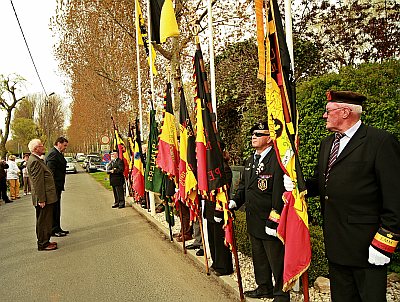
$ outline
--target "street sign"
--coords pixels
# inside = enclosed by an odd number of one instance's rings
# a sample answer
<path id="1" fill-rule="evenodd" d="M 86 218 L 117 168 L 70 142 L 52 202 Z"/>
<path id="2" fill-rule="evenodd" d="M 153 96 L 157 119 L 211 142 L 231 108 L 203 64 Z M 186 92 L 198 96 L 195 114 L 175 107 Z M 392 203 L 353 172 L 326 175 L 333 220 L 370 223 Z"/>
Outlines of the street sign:
<path id="1" fill-rule="evenodd" d="M 101 143 L 104 144 L 109 144 L 110 140 L 110 138 L 106 135 L 105 135 L 101 137 Z"/>
<path id="2" fill-rule="evenodd" d="M 102 144 L 101 146 L 100 144 L 101 151 L 104 152 L 111 150 L 110 149 L 109 145 L 107 144 Z"/>

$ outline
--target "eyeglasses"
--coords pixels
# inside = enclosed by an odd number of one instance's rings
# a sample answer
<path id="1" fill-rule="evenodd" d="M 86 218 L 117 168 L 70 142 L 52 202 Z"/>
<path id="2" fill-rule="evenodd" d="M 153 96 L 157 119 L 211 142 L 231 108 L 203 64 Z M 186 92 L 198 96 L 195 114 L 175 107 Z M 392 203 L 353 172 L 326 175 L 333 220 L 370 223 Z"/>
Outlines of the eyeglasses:
<path id="1" fill-rule="evenodd" d="M 352 110 L 348 107 L 340 107 L 336 108 L 327 110 L 329 109 L 327 109 L 323 112 L 326 113 L 328 116 L 330 113 L 330 112 L 341 109 L 349 109 L 350 111 Z"/>
<path id="2" fill-rule="evenodd" d="M 270 134 L 257 132 L 253 132 L 252 135 L 253 136 L 259 137 L 263 137 L 270 136 Z"/>

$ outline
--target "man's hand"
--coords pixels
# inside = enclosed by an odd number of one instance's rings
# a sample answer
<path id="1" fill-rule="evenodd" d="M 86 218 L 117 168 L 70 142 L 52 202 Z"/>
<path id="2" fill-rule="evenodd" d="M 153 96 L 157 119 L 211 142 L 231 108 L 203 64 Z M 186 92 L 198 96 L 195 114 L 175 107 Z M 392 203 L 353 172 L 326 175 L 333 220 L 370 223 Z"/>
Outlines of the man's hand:
<path id="1" fill-rule="evenodd" d="M 214 217 L 214 221 L 218 223 L 220 223 L 222 220 L 223 219 L 215 216 Z"/>
<path id="2" fill-rule="evenodd" d="M 284 173 L 283 179 L 285 190 L 289 192 L 293 191 L 294 187 L 294 185 L 290 177 L 285 174 Z"/>
<path id="3" fill-rule="evenodd" d="M 270 235 L 271 236 L 277 237 L 277 233 L 276 229 L 273 229 L 266 226 L 265 229 L 266 234 Z"/>
<path id="4" fill-rule="evenodd" d="M 46 207 L 45 206 L 45 202 L 38 202 L 38 205 L 42 208 Z"/>
<path id="5" fill-rule="evenodd" d="M 229 200 L 228 207 L 230 210 L 235 209 L 237 206 L 236 202 L 233 200 Z"/>
<path id="6" fill-rule="evenodd" d="M 371 246 L 369 246 L 369 255 L 368 262 L 375 265 L 382 265 L 386 264 L 390 262 L 390 258 L 380 252 L 373 247 Z"/>

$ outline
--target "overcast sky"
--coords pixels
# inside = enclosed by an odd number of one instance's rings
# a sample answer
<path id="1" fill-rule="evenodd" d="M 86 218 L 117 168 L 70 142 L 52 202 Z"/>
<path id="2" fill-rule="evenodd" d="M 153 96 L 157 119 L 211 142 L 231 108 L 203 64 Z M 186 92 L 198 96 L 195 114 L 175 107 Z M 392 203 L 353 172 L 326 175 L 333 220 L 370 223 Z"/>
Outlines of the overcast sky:
<path id="1" fill-rule="evenodd" d="M 34 61 L 47 94 L 54 92 L 59 95 L 66 98 L 66 105 L 68 100 L 61 74 L 58 69 L 58 64 L 55 59 L 53 53 L 53 46 L 56 42 L 49 27 L 50 18 L 55 14 L 56 0 L 12 0 Z M 1 41 L 0 46 L 0 74 L 7 75 L 15 73 L 22 76 L 26 79 L 26 88 L 16 96 L 20 97 L 28 94 L 44 92 L 37 75 L 22 35 L 14 12 L 10 0 L 0 0 L 0 26 L 1 30 L 0 37 Z M 0 117 L 0 127 L 4 129 L 4 113 Z"/>

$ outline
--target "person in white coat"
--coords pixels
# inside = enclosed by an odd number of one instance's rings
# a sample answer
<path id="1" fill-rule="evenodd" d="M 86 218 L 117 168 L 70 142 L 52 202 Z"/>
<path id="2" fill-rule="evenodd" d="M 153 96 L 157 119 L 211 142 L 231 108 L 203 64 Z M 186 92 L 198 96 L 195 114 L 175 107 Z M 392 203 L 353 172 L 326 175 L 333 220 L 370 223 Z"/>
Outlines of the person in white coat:
<path id="1" fill-rule="evenodd" d="M 20 199 L 19 193 L 20 189 L 20 185 L 19 180 L 20 170 L 17 165 L 15 161 L 16 157 L 14 155 L 10 155 L 7 162 L 8 166 L 9 166 L 7 170 L 7 180 L 9 185 L 10 193 L 10 200 Z"/>

